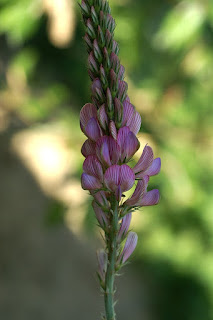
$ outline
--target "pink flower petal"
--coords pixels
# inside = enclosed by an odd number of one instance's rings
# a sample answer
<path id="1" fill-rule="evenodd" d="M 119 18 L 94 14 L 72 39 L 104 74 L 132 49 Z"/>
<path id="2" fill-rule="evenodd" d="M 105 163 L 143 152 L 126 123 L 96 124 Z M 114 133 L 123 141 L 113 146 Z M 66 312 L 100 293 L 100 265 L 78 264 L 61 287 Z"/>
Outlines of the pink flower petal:
<path id="1" fill-rule="evenodd" d="M 123 239 L 126 235 L 128 231 L 131 221 L 132 217 L 132 213 L 127 213 L 129 214 L 126 214 L 122 220 L 118 234 L 117 239 L 119 242 L 123 240 Z"/>
<path id="2" fill-rule="evenodd" d="M 134 133 L 133 133 L 130 131 L 126 139 L 125 144 L 125 157 L 127 162 L 135 153 L 139 148 L 140 146 L 140 144 Z"/>
<path id="3" fill-rule="evenodd" d="M 112 136 L 116 141 L 117 137 L 117 130 L 115 124 L 115 122 L 111 120 L 110 123 L 109 127 L 110 131 L 110 132 Z"/>
<path id="4" fill-rule="evenodd" d="M 125 142 L 128 135 L 130 131 L 129 127 L 125 126 L 121 128 L 120 128 L 118 132 L 117 138 L 117 142 L 119 145 L 122 151 L 121 151 L 122 153 L 125 146 Z"/>
<path id="5" fill-rule="evenodd" d="M 134 232 L 129 232 L 124 248 L 122 253 L 118 261 L 122 263 L 125 263 L 131 255 L 135 249 L 137 244 L 138 238 L 137 234 Z"/>
<path id="6" fill-rule="evenodd" d="M 95 149 L 96 147 L 96 143 L 89 139 L 87 139 L 84 143 L 82 147 L 81 152 L 84 157 L 86 157 L 90 155 L 95 155 L 96 153 Z"/>
<path id="7" fill-rule="evenodd" d="M 130 125 L 135 112 L 134 106 L 130 103 L 126 101 L 128 100 L 126 99 L 123 104 L 123 116 L 122 127 L 124 126 L 128 126 Z"/>
<path id="8" fill-rule="evenodd" d="M 96 217 L 101 227 L 104 228 L 107 226 L 108 226 L 108 220 L 105 213 L 103 211 L 98 204 L 94 201 L 93 200 L 92 204 Z"/>
<path id="9" fill-rule="evenodd" d="M 80 112 L 80 123 L 82 131 L 85 133 L 85 128 L 88 122 L 91 118 L 97 118 L 97 111 L 96 107 L 92 104 L 90 103 L 86 103 L 82 108 Z"/>
<path id="10" fill-rule="evenodd" d="M 88 137 L 89 138 L 93 141 L 97 141 L 100 138 L 101 134 L 100 128 L 96 119 L 95 118 L 91 118 L 88 122 L 85 129 L 85 133 Z"/>
<path id="11" fill-rule="evenodd" d="M 144 173 L 145 175 L 152 176 L 156 175 L 160 172 L 161 166 L 161 159 L 159 158 L 155 158 L 157 159 L 154 159 L 151 165 Z"/>
<path id="12" fill-rule="evenodd" d="M 130 124 L 129 125 L 130 130 L 131 130 L 136 136 L 139 131 L 141 126 L 141 117 L 139 113 L 137 112 L 135 112 L 132 118 L 132 120 Z"/>
<path id="13" fill-rule="evenodd" d="M 158 204 L 160 197 L 159 191 L 158 189 L 154 189 L 150 191 L 149 191 L 146 193 L 144 195 L 141 201 L 140 202 L 140 206 L 150 206 Z"/>
<path id="14" fill-rule="evenodd" d="M 126 201 L 125 202 L 126 205 L 131 206 L 137 206 L 146 191 L 148 185 L 149 177 L 150 176 L 146 176 L 141 180 L 139 180 L 136 187 L 134 192 L 131 197 Z"/>
<path id="15" fill-rule="evenodd" d="M 101 181 L 103 181 L 103 172 L 102 167 L 100 163 L 95 155 L 89 155 L 85 160 L 83 164 L 83 168 L 84 172 L 97 178 Z"/>
<path id="16" fill-rule="evenodd" d="M 82 187 L 84 190 L 94 190 L 99 189 L 103 186 L 102 185 L 99 179 L 97 179 L 97 178 L 86 173 L 83 173 L 81 177 L 81 181 Z"/>
<path id="17" fill-rule="evenodd" d="M 107 198 L 106 192 L 102 191 L 101 191 L 94 193 L 94 195 L 93 196 L 98 205 L 104 208 L 104 209 L 108 209 L 109 208 L 109 204 Z"/>
<path id="18" fill-rule="evenodd" d="M 104 181 L 107 188 L 112 191 L 116 192 L 117 189 L 119 185 L 120 179 L 120 166 L 118 165 L 111 165 L 106 171 L 104 175 Z"/>
<path id="19" fill-rule="evenodd" d="M 120 156 L 120 148 L 116 141 L 111 137 L 109 136 L 103 136 L 105 137 L 101 137 L 97 142 L 96 147 L 96 153 L 99 160 L 102 163 L 107 167 L 114 164 L 117 164 L 119 160 Z"/>
<path id="20" fill-rule="evenodd" d="M 153 161 L 153 152 L 152 148 L 146 145 L 140 158 L 138 162 L 133 169 L 133 170 L 136 174 L 141 172 L 147 170 L 152 163 Z M 138 178 L 138 175 L 136 175 L 136 178 Z"/>
<path id="21" fill-rule="evenodd" d="M 119 183 L 121 187 L 121 191 L 124 192 L 130 189 L 131 189 L 134 184 L 135 180 L 135 175 L 133 171 L 128 165 L 125 164 L 120 166 L 120 178 Z"/>

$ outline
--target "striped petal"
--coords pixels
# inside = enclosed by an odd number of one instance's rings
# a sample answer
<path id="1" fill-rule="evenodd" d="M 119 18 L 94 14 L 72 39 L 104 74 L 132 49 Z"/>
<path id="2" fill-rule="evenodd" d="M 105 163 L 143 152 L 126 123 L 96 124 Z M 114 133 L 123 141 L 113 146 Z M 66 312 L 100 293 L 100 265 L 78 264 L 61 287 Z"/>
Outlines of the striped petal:
<path id="1" fill-rule="evenodd" d="M 125 245 L 123 251 L 118 260 L 120 264 L 121 263 L 125 263 L 134 251 L 136 247 L 138 239 L 138 237 L 136 233 L 134 232 L 129 232 Z"/>
<path id="2" fill-rule="evenodd" d="M 128 231 L 131 221 L 132 217 L 132 213 L 127 213 L 129 214 L 126 214 L 122 220 L 118 234 L 118 237 L 117 238 L 119 242 L 123 240 L 126 235 L 127 235 Z"/>
<path id="3" fill-rule="evenodd" d="M 155 158 L 157 159 L 154 159 L 151 165 L 144 173 L 145 175 L 152 176 L 156 175 L 160 172 L 161 166 L 161 159 L 159 158 Z"/>
<path id="4" fill-rule="evenodd" d="M 129 125 L 130 130 L 131 130 L 136 136 L 139 131 L 141 126 L 141 117 L 139 113 L 137 112 L 135 112 L 132 118 L 132 120 L 130 124 Z"/>
<path id="5" fill-rule="evenodd" d="M 143 196 L 146 191 L 148 185 L 149 177 L 150 176 L 146 176 L 141 180 L 139 180 L 136 187 L 134 192 L 131 197 L 126 201 L 125 202 L 126 205 L 131 206 L 137 206 L 141 200 Z"/>
<path id="6" fill-rule="evenodd" d="M 120 156 L 120 148 L 116 141 L 111 137 L 109 136 L 103 136 L 105 137 L 101 137 L 97 142 L 96 147 L 96 153 L 98 158 L 101 163 L 107 167 L 111 166 L 109 165 L 117 164 L 119 160 Z"/>
<path id="7" fill-rule="evenodd" d="M 97 178 L 86 173 L 83 173 L 81 177 L 81 181 L 82 187 L 84 190 L 94 190 L 99 189 L 103 186 L 102 185 L 99 179 L 97 179 Z"/>
<path id="8" fill-rule="evenodd" d="M 84 172 L 97 178 L 101 181 L 103 181 L 103 172 L 102 167 L 100 163 L 95 155 L 89 155 L 85 160 L 83 164 L 83 168 Z"/>
<path id="9" fill-rule="evenodd" d="M 85 129 L 85 133 L 89 139 L 90 138 L 92 141 L 96 141 L 100 138 L 101 134 L 101 131 L 97 121 L 94 117 L 90 119 L 87 124 Z"/>
<path id="10" fill-rule="evenodd" d="M 96 143 L 89 139 L 87 139 L 84 143 L 82 147 L 81 152 L 84 157 L 86 157 L 90 155 L 95 155 L 96 153 L 95 149 L 96 147 Z"/>
<path id="11" fill-rule="evenodd" d="M 117 137 L 117 130 L 115 124 L 115 122 L 111 120 L 110 123 L 109 127 L 110 131 L 110 132 L 112 136 L 116 141 Z"/>
<path id="12" fill-rule="evenodd" d="M 158 204 L 160 197 L 159 191 L 158 189 L 154 189 L 150 191 L 146 193 L 145 193 L 141 201 L 140 202 L 140 206 L 150 206 Z"/>
<path id="13" fill-rule="evenodd" d="M 96 217 L 101 227 L 104 229 L 108 226 L 108 220 L 105 213 L 103 211 L 98 204 L 94 201 L 93 200 L 92 204 Z"/>
<path id="14" fill-rule="evenodd" d="M 124 192 L 132 188 L 134 184 L 135 180 L 135 175 L 133 171 L 128 165 L 125 164 L 120 166 L 120 179 L 119 183 L 121 187 L 121 191 Z"/>
<path id="15" fill-rule="evenodd" d="M 130 125 L 135 112 L 134 106 L 126 100 L 125 100 L 123 104 L 123 116 L 122 127 L 124 126 L 128 126 Z"/>
<path id="16" fill-rule="evenodd" d="M 97 111 L 96 107 L 92 104 L 90 103 L 86 103 L 82 108 L 80 112 L 80 125 L 83 132 L 85 133 L 85 128 L 88 122 L 91 118 L 97 118 Z"/>
<path id="17" fill-rule="evenodd" d="M 105 105 L 104 104 L 99 108 L 98 113 L 98 119 L 101 126 L 105 131 L 108 125 L 108 117 L 105 109 Z"/>
<path id="18" fill-rule="evenodd" d="M 138 173 L 142 171 L 145 172 L 143 171 L 147 170 L 152 163 L 153 161 L 153 152 L 152 148 L 146 145 L 140 158 L 138 162 L 133 169 L 133 170 L 136 174 L 136 178 L 138 177 L 137 174 Z"/>
<path id="19" fill-rule="evenodd" d="M 134 133 L 130 131 L 126 139 L 125 144 L 125 155 L 126 161 L 130 161 L 129 160 L 135 153 L 139 148 L 140 146 L 139 140 L 136 137 Z"/>
<path id="20" fill-rule="evenodd" d="M 107 188 L 112 191 L 116 192 L 117 189 L 119 185 L 120 179 L 120 166 L 118 165 L 111 165 L 106 171 L 104 175 L 104 181 Z"/>

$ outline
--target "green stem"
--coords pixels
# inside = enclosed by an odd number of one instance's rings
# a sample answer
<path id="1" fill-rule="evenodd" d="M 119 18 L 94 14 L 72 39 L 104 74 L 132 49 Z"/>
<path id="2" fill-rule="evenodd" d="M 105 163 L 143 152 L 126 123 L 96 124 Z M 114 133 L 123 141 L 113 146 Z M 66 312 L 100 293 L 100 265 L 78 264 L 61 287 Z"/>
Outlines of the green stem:
<path id="1" fill-rule="evenodd" d="M 117 246 L 117 242 L 118 220 L 118 203 L 116 199 L 114 198 L 112 202 L 112 210 L 113 208 L 111 215 L 111 228 L 108 237 L 107 241 L 108 251 L 108 263 L 105 281 L 105 292 L 104 294 L 105 302 L 106 320 L 116 320 L 116 317 L 114 309 L 114 288 L 115 268 L 116 260 Z"/>

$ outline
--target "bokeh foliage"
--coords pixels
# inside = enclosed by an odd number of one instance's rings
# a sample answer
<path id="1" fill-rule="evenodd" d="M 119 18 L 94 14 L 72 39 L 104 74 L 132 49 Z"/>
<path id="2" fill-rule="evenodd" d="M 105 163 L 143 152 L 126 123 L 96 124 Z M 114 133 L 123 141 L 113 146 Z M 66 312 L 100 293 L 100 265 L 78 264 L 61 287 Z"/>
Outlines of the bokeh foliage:
<path id="1" fill-rule="evenodd" d="M 212 184 L 213 172 L 211 131 L 212 127 L 213 75 L 213 2 L 206 0 L 172 0 L 134 0 L 111 0 L 112 12 L 117 24 L 115 36 L 120 45 L 120 58 L 126 69 L 126 78 L 129 84 L 129 94 L 132 102 L 141 113 L 142 119 L 141 137 L 143 143 L 149 142 L 154 148 L 156 156 L 162 157 L 162 171 L 159 177 L 152 178 L 153 186 L 160 189 L 162 198 L 158 207 L 147 208 L 137 214 L 132 226 L 140 234 L 138 247 L 135 255 L 136 265 L 147 277 L 148 284 L 153 290 L 151 307 L 154 311 L 156 319 L 208 320 L 213 319 L 213 209 Z M 0 0 L 0 85 L 0 102 L 2 110 L 14 113 L 28 126 L 58 121 L 64 122 L 70 130 L 70 135 L 78 138 L 76 122 L 81 105 L 89 101 L 89 81 L 86 68 L 86 54 L 82 39 L 83 29 L 78 7 L 74 8 L 77 21 L 73 38 L 70 44 L 63 48 L 55 47 L 48 35 L 48 14 L 43 8 L 43 0 Z M 90 208 L 85 221 L 86 229 L 93 224 Z"/>

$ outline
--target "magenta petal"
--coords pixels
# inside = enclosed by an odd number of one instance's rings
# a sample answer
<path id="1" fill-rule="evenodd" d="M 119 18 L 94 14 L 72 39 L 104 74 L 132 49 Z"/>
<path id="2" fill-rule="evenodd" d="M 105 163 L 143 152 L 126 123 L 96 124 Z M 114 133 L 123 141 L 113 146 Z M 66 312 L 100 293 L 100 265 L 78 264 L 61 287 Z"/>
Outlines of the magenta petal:
<path id="1" fill-rule="evenodd" d="M 120 148 L 116 141 L 111 137 L 109 136 L 103 136 L 105 137 L 101 137 L 97 142 L 96 147 L 96 153 L 99 160 L 100 161 L 106 166 L 111 166 L 109 165 L 117 164 L 119 160 L 120 156 Z"/>
<path id="2" fill-rule="evenodd" d="M 131 221 L 132 217 L 132 213 L 127 213 L 129 214 L 126 214 L 122 220 L 118 234 L 117 240 L 119 241 L 119 242 L 123 240 L 123 239 L 126 235 L 128 231 Z"/>
<path id="3" fill-rule="evenodd" d="M 158 189 L 154 189 L 146 193 L 145 194 L 140 202 L 140 205 L 143 206 L 150 206 L 158 204 L 160 197 L 159 191 Z"/>
<path id="4" fill-rule="evenodd" d="M 147 170 L 150 165 L 152 164 L 153 160 L 153 151 L 151 147 L 147 146 L 146 145 L 141 156 L 137 164 L 133 167 L 133 171 L 136 173 Z M 138 178 L 138 175 L 135 176 Z"/>
<path id="5" fill-rule="evenodd" d="M 125 263 L 131 255 L 135 249 L 137 244 L 138 238 L 137 234 L 134 232 L 129 232 L 124 248 L 122 253 L 119 259 L 119 262 Z"/>
<path id="6" fill-rule="evenodd" d="M 131 206 L 137 206 L 146 191 L 148 185 L 149 177 L 150 176 L 146 176 L 141 180 L 139 180 L 136 187 L 134 192 L 130 198 L 125 202 L 126 205 Z"/>
<path id="7" fill-rule="evenodd" d="M 159 158 L 155 158 L 157 159 L 154 159 L 151 165 L 144 173 L 145 175 L 152 176 L 156 175 L 160 172 L 161 166 L 161 159 Z"/>
<path id="8" fill-rule="evenodd" d="M 102 185 L 99 179 L 97 179 L 97 178 L 86 173 L 83 173 L 81 177 L 81 181 L 82 187 L 84 190 L 94 190 L 99 189 L 103 186 Z"/>
<path id="9" fill-rule="evenodd" d="M 101 227 L 104 228 L 108 225 L 108 220 L 105 213 L 103 211 L 98 204 L 94 201 L 93 201 L 92 205 L 97 219 Z"/>
<path id="10" fill-rule="evenodd" d="M 135 175 L 133 171 L 128 165 L 125 164 L 120 166 L 120 179 L 119 183 L 121 187 L 121 191 L 124 192 L 130 189 L 131 189 L 134 184 L 135 180 Z"/>
<path id="11" fill-rule="evenodd" d="M 123 149 L 125 146 L 125 142 L 128 135 L 130 131 L 129 127 L 125 126 L 121 128 L 120 128 L 118 132 L 117 138 L 117 142 L 121 148 L 122 152 L 123 150 Z"/>
<path id="12" fill-rule="evenodd" d="M 130 130 L 131 130 L 136 136 L 139 131 L 141 126 L 141 117 L 139 113 L 138 112 L 134 112 L 136 113 L 134 114 L 131 122 L 129 125 Z"/>
<path id="13" fill-rule="evenodd" d="M 130 131 L 126 139 L 125 144 L 125 157 L 127 160 L 128 161 L 135 153 L 139 148 L 140 146 L 140 144 L 134 133 L 133 133 Z"/>
<path id="14" fill-rule="evenodd" d="M 101 147 L 101 155 L 102 163 L 103 161 L 104 165 L 109 166 L 112 164 L 111 161 L 109 150 L 109 146 L 107 142 L 108 141 L 104 141 Z"/>
<path id="15" fill-rule="evenodd" d="M 109 204 L 107 199 L 106 194 L 104 191 L 100 191 L 95 193 L 94 194 L 93 196 L 98 205 L 106 209 L 109 208 Z"/>
<path id="16" fill-rule="evenodd" d="M 80 123 L 82 131 L 85 133 L 85 128 L 88 122 L 91 118 L 96 118 L 97 116 L 97 111 L 96 107 L 92 104 L 90 103 L 86 103 L 82 108 L 80 112 Z"/>
<path id="17" fill-rule="evenodd" d="M 84 143 L 82 147 L 81 152 L 84 157 L 86 157 L 90 155 L 95 155 L 96 153 L 95 149 L 96 147 L 96 143 L 89 139 L 87 139 Z"/>
<path id="18" fill-rule="evenodd" d="M 89 155 L 85 160 L 83 164 L 83 168 L 84 172 L 97 178 L 101 181 L 103 181 L 103 172 L 102 167 L 100 163 L 95 155 Z"/>
<path id="19" fill-rule="evenodd" d="M 118 186 L 120 181 L 120 166 L 118 165 L 111 165 L 106 171 L 104 175 L 104 181 L 107 188 L 112 191 L 116 192 Z"/>
<path id="20" fill-rule="evenodd" d="M 128 126 L 130 125 L 135 112 L 134 106 L 130 103 L 125 100 L 123 104 L 123 116 L 122 127 L 124 126 Z"/>
<path id="21" fill-rule="evenodd" d="M 96 119 L 95 118 L 91 118 L 88 122 L 85 129 L 85 133 L 92 141 L 96 141 L 100 138 L 101 134 L 100 128 Z"/>

